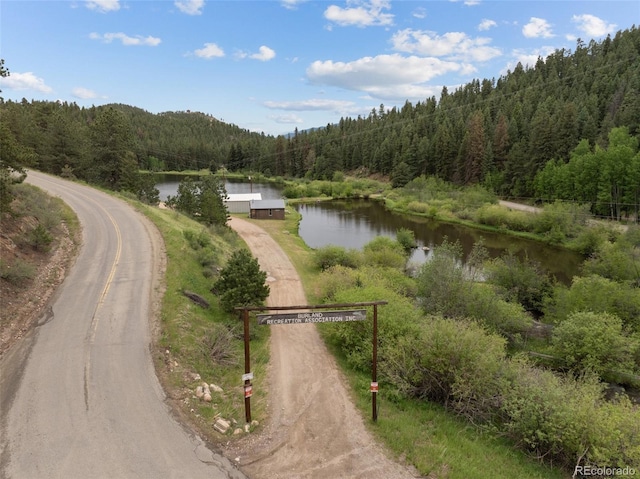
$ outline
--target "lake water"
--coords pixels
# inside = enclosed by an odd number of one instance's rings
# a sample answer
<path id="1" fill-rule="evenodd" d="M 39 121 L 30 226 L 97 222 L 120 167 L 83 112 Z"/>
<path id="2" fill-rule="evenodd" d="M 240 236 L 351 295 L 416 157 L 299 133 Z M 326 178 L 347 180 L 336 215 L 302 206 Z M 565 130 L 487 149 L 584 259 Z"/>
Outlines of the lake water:
<path id="1" fill-rule="evenodd" d="M 446 239 L 450 242 L 458 241 L 461 245 L 465 260 L 475 243 L 482 240 L 491 257 L 498 257 L 510 251 L 522 258 L 527 257 L 539 263 L 543 268 L 565 284 L 569 284 L 573 276 L 579 273 L 582 258 L 579 254 L 546 245 L 542 243 L 484 231 L 459 225 L 443 223 L 424 218 L 396 214 L 390 212 L 379 202 L 371 200 L 336 200 L 305 204 L 298 204 L 294 206 L 302 215 L 299 230 L 300 237 L 313 249 L 331 244 L 348 248 L 360 249 L 377 236 L 384 235 L 395 239 L 397 229 L 405 228 L 413 231 L 419 246 L 413 252 L 409 262 L 420 264 L 428 260 L 433 253 L 433 249 Z M 282 190 L 276 185 L 269 183 L 250 183 L 227 180 L 225 184 L 228 194 L 240 193 L 261 192 L 263 199 L 275 199 L 282 198 Z M 165 200 L 168 195 L 175 195 L 179 182 L 185 177 L 173 175 L 162 175 L 157 185 L 161 200 Z"/>

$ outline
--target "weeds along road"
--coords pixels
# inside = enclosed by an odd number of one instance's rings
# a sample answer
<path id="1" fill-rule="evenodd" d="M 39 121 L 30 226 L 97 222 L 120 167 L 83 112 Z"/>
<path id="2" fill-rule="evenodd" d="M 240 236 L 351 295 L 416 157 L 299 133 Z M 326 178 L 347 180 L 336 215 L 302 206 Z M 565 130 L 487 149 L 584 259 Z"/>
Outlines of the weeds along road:
<path id="1" fill-rule="evenodd" d="M 162 242 L 159 234 L 149 222 L 125 203 L 96 190 L 36 172 L 30 172 L 27 181 L 61 198 L 75 210 L 82 224 L 83 244 L 77 260 L 51 304 L 49 312 L 34 330 L 4 356 L 0 365 L 0 478 L 27 479 L 40 477 L 73 479 L 88 478 L 245 478 L 225 458 L 211 452 L 201 440 L 179 424 L 172 416 L 155 373 L 150 354 L 152 299 L 158 277 Z"/>
<path id="2" fill-rule="evenodd" d="M 229 451 L 230 457 L 238 457 L 241 469 L 254 479 L 347 479 L 352 478 L 409 479 L 418 476 L 406 467 L 391 460 L 386 451 L 376 443 L 355 406 L 344 379 L 333 358 L 325 346 L 314 324 L 271 326 L 269 378 L 269 419 L 262 433 L 246 436 Z M 270 294 L 266 304 L 270 306 L 285 306 L 306 305 L 306 298 L 302 284 L 295 268 L 280 246 L 260 227 L 250 222 L 234 217 L 229 224 L 240 235 L 269 276 Z"/>

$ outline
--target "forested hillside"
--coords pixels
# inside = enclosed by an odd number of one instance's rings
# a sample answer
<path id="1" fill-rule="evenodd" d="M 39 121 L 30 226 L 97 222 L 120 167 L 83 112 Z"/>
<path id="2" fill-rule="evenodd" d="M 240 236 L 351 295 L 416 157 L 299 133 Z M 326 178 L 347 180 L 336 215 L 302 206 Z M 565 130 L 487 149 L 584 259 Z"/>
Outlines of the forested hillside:
<path id="1" fill-rule="evenodd" d="M 22 164 L 58 174 L 67 174 L 121 188 L 125 186 L 120 178 L 128 169 L 175 170 L 227 167 L 230 171 L 249 170 L 277 176 L 325 178 L 331 179 L 335 171 L 352 171 L 389 176 L 397 187 L 420 175 L 432 175 L 457 184 L 483 183 L 502 196 L 532 197 L 536 194 L 535 177 L 549 161 L 566 164 L 577 145 L 593 152 L 597 145 L 606 150 L 611 129 L 624 126 L 633 139 L 640 133 L 640 33 L 635 26 L 597 43 L 578 41 L 575 51 L 559 50 L 527 69 L 520 64 L 500 78 L 475 80 L 452 91 L 443 88 L 440 98 L 431 97 L 414 105 L 408 102 L 401 108 L 374 108 L 367 117 L 342 118 L 339 123 L 275 138 L 221 122 L 209 115 L 191 112 L 171 112 L 153 114 L 131 106 L 117 105 L 83 108 L 73 104 L 50 102 L 1 102 L 2 142 L 17 145 Z M 101 120 L 118 134 L 98 132 Z M 101 138 L 121 138 L 120 144 L 100 143 Z M 97 167 L 121 172 L 96 174 Z"/>

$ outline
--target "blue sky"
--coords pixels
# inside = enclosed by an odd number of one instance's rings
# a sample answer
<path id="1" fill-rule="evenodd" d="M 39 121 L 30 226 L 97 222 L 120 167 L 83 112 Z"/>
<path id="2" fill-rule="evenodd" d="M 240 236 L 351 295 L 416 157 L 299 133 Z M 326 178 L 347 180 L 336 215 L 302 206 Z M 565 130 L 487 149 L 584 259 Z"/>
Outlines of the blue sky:
<path id="1" fill-rule="evenodd" d="M 0 83 L 4 99 L 62 100 L 87 106 L 121 102 L 153 112 L 198 110 L 246 129 L 275 135 L 335 123 L 343 116 L 367 116 L 373 108 L 401 106 L 408 100 L 414 104 L 440 92 L 445 85 L 451 90 L 476 78 L 498 78 L 520 62 L 531 65 L 560 47 L 574 51 L 578 37 L 587 43 L 639 24 L 640 4 L 637 0 L 581 1 L 520 1 L 516 0 L 418 1 L 361 0 L 335 1 L 290 0 L 226 1 L 184 0 L 173 1 L 129 0 L 52 1 L 0 0 L 0 54 L 12 75 Z"/>

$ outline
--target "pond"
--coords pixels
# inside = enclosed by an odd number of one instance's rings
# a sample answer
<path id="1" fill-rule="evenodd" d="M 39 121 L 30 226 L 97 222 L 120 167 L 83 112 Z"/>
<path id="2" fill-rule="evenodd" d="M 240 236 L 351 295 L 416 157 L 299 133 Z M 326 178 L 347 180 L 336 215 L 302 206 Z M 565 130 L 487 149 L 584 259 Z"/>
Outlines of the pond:
<path id="1" fill-rule="evenodd" d="M 382 235 L 395 238 L 397 230 L 404 228 L 413 231 L 419 247 L 413 251 L 410 262 L 420 264 L 428 260 L 433 253 L 433 249 L 446 239 L 450 242 L 458 241 L 462 248 L 465 261 L 474 244 L 482 240 L 491 258 L 500 256 L 509 250 L 521 258 L 528 258 L 539 263 L 543 268 L 565 284 L 570 283 L 572 277 L 578 273 L 583 259 L 579 254 L 538 242 L 480 230 L 459 225 L 439 222 L 425 218 L 396 214 L 387 210 L 381 202 L 370 200 L 337 200 L 307 204 L 299 204 L 295 207 L 302 215 L 298 233 L 310 247 L 316 248 L 332 244 L 348 248 L 360 249 L 377 236 Z"/>
<path id="2" fill-rule="evenodd" d="M 482 239 L 491 257 L 498 257 L 510 251 L 522 258 L 527 257 L 537 262 L 562 283 L 569 284 L 573 276 L 579 273 L 582 258 L 579 254 L 533 241 L 448 223 L 443 223 L 425 218 L 396 214 L 389 211 L 379 202 L 371 200 L 336 200 L 294 205 L 302 215 L 299 231 L 301 238 L 313 249 L 331 244 L 347 248 L 360 249 L 377 236 L 383 235 L 394 238 L 398 229 L 405 228 L 414 232 L 418 244 L 409 261 L 420 265 L 431 257 L 434 248 L 442 243 L 446 237 L 449 242 L 459 241 L 465 260 L 475 244 Z M 241 181 L 226 180 L 225 186 L 228 193 L 238 193 L 261 192 L 263 199 L 277 199 L 283 197 L 281 188 L 271 183 L 249 183 Z M 167 195 L 176 195 L 178 183 L 185 177 L 176 175 L 161 175 L 157 184 L 161 200 L 165 200 Z"/>

